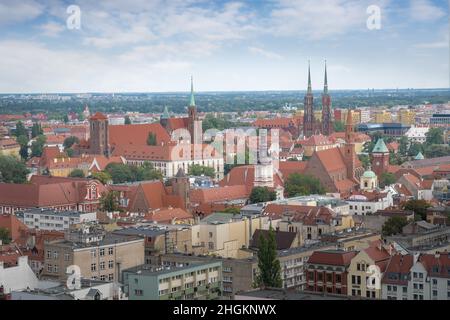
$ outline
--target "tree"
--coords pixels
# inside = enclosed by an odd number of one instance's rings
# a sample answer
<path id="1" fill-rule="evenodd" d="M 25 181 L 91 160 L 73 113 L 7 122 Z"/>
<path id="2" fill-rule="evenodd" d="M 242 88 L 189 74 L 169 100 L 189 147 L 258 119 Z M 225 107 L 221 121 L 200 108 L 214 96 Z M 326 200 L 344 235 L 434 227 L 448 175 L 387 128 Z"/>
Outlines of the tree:
<path id="1" fill-rule="evenodd" d="M 370 165 L 370 159 L 368 155 L 364 154 L 360 154 L 359 156 L 359 160 L 360 160 L 364 168 L 368 168 Z"/>
<path id="2" fill-rule="evenodd" d="M 34 122 L 32 127 L 31 136 L 33 138 L 37 137 L 39 135 L 43 134 L 43 130 L 40 124 L 36 122 Z"/>
<path id="3" fill-rule="evenodd" d="M 107 193 L 103 193 L 100 199 L 100 208 L 102 211 L 109 212 L 119 211 L 119 203 L 118 201 L 119 197 L 119 193 L 116 191 L 111 191 Z"/>
<path id="4" fill-rule="evenodd" d="M 71 148 L 65 150 L 67 156 L 69 157 L 73 157 L 74 155 L 74 150 Z"/>
<path id="5" fill-rule="evenodd" d="M 422 220 L 426 220 L 426 214 L 427 210 L 431 205 L 427 201 L 423 200 L 421 200 L 411 199 L 404 203 L 402 207 L 406 210 L 410 210 L 421 217 Z"/>
<path id="6" fill-rule="evenodd" d="M 68 123 L 69 121 L 68 115 L 66 115 L 68 114 L 64 115 L 63 119 L 64 123 Z"/>
<path id="7" fill-rule="evenodd" d="M 27 180 L 27 175 L 29 172 L 24 163 L 13 156 L 6 156 L 0 155 L 0 178 L 1 178 L 0 182 L 11 183 L 25 183 Z"/>
<path id="8" fill-rule="evenodd" d="M 215 177 L 215 172 L 214 168 L 206 166 L 198 165 L 199 164 L 195 164 L 191 166 L 190 165 L 188 172 L 189 175 L 195 176 L 199 176 L 204 175 L 213 178 Z"/>
<path id="9" fill-rule="evenodd" d="M 22 135 L 28 137 L 28 132 L 25 127 L 21 121 L 19 121 L 16 123 L 16 127 L 14 135 L 17 137 L 22 136 Z"/>
<path id="10" fill-rule="evenodd" d="M 20 146 L 20 150 L 19 152 L 22 159 L 27 159 L 28 157 L 28 141 L 29 143 L 28 137 L 24 135 L 21 135 L 17 137 L 17 142 Z"/>
<path id="11" fill-rule="evenodd" d="M 46 137 L 44 135 L 40 135 L 36 137 L 36 140 L 32 142 L 31 149 L 31 155 L 34 157 L 39 157 L 42 155 L 43 149 L 44 146 L 46 141 Z"/>
<path id="12" fill-rule="evenodd" d="M 424 152 L 425 157 L 430 158 L 442 157 L 450 155 L 450 146 L 448 145 L 437 144 L 434 144 L 430 145 L 426 145 Z"/>
<path id="13" fill-rule="evenodd" d="M 93 172 L 91 175 L 92 178 L 95 179 L 99 180 L 100 182 L 104 184 L 108 184 L 112 179 L 111 175 L 108 172 L 102 171 L 98 172 Z"/>
<path id="14" fill-rule="evenodd" d="M 117 184 L 120 183 L 130 182 L 133 181 L 133 174 L 131 170 L 130 166 L 122 164 L 112 163 L 111 163 L 106 166 L 105 171 L 112 177 L 113 183 Z"/>
<path id="15" fill-rule="evenodd" d="M 229 207 L 225 209 L 221 212 L 235 214 L 239 214 L 240 212 L 240 208 L 236 207 Z"/>
<path id="16" fill-rule="evenodd" d="M 391 173 L 387 172 L 385 172 L 381 174 L 380 179 L 380 187 L 385 188 L 383 187 L 388 186 L 395 183 L 396 179 L 395 175 Z"/>
<path id="17" fill-rule="evenodd" d="M 419 152 L 424 153 L 424 146 L 421 144 L 416 142 L 412 142 L 410 146 L 408 152 L 408 156 L 415 157 Z"/>
<path id="18" fill-rule="evenodd" d="M 428 132 L 426 134 L 426 143 L 430 145 L 433 144 L 442 144 L 444 143 L 443 134 L 443 129 L 441 128 L 430 128 Z"/>
<path id="19" fill-rule="evenodd" d="M 10 232 L 9 229 L 1 227 L 0 228 L 0 239 L 3 244 L 9 244 L 11 240 Z"/>
<path id="20" fill-rule="evenodd" d="M 272 201 L 276 199 L 276 193 L 275 191 L 271 191 L 266 187 L 254 187 L 251 192 L 249 199 L 250 203 L 258 203 L 263 202 Z"/>
<path id="21" fill-rule="evenodd" d="M 64 148 L 67 149 L 71 148 L 75 143 L 79 143 L 79 138 L 74 136 L 66 137 L 63 143 Z"/>
<path id="22" fill-rule="evenodd" d="M 126 125 L 130 125 L 131 124 L 131 120 L 129 116 L 125 116 L 125 120 L 124 124 Z"/>
<path id="23" fill-rule="evenodd" d="M 278 288 L 282 287 L 281 268 L 279 260 L 277 258 L 276 244 L 275 237 L 275 233 L 272 228 L 270 228 L 267 239 L 261 233 L 259 241 L 258 254 L 258 264 L 259 272 L 256 281 L 258 286 L 263 287 L 271 287 Z"/>
<path id="24" fill-rule="evenodd" d="M 345 127 L 343 122 L 341 121 L 335 121 L 334 124 L 334 131 L 337 132 L 343 132 L 345 131 Z"/>
<path id="25" fill-rule="evenodd" d="M 74 170 L 70 172 L 69 177 L 78 178 L 84 178 L 85 176 L 84 172 L 82 171 L 84 170 L 78 169 L 74 169 Z"/>
<path id="26" fill-rule="evenodd" d="M 155 146 L 157 145 L 157 141 L 156 136 L 153 132 L 149 132 L 147 140 L 147 145 L 151 146 Z"/>
<path id="27" fill-rule="evenodd" d="M 316 194 L 325 194 L 325 189 L 322 185 L 319 179 L 311 176 L 297 173 L 294 173 L 289 176 L 285 183 L 285 190 L 288 196 L 291 197 L 303 195 Z"/>
<path id="28" fill-rule="evenodd" d="M 407 154 L 409 142 L 408 144 L 408 138 L 406 136 L 402 136 L 399 140 L 399 153 L 404 156 L 408 155 Z"/>
<path id="29" fill-rule="evenodd" d="M 115 163 L 111 163 L 106 166 L 105 171 L 110 175 L 112 179 L 114 184 L 120 183 L 140 181 L 147 180 L 162 180 L 162 175 L 160 171 L 155 169 L 152 164 L 148 162 L 144 162 L 143 166 L 130 166 L 123 164 Z"/>
<path id="30" fill-rule="evenodd" d="M 402 232 L 402 228 L 406 225 L 408 224 L 406 217 L 405 217 L 393 216 L 395 217 L 391 217 L 383 224 L 382 229 L 382 235 L 384 236 L 388 236 L 397 234 Z"/>

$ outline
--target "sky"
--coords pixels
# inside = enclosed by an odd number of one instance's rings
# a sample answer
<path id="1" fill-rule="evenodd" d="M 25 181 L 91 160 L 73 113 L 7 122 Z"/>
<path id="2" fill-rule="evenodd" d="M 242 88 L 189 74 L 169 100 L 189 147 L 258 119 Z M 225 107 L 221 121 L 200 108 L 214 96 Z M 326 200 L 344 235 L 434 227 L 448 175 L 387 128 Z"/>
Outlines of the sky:
<path id="1" fill-rule="evenodd" d="M 329 87 L 331 91 L 343 89 L 449 88 L 449 4 L 447 0 L 277 0 L 217 1 L 195 0 L 20 0 L 0 0 L 0 93 L 159 92 L 187 91 L 190 87 L 190 75 L 194 76 L 195 91 L 296 90 L 305 90 L 307 86 L 307 67 L 310 60 L 313 90 L 323 89 L 324 60 L 327 61 Z M 379 8 L 380 20 L 373 20 L 372 7 Z M 379 28 L 368 28 L 368 21 L 379 21 Z M 79 8 L 80 15 L 70 9 L 73 4 Z"/>

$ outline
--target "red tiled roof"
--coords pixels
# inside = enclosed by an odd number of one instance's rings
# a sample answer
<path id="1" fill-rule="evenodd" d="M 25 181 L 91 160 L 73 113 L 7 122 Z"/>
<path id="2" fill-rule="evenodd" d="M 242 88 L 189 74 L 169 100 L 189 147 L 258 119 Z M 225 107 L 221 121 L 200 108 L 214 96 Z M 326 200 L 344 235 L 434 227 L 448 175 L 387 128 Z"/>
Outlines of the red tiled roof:
<path id="1" fill-rule="evenodd" d="M 244 185 L 250 190 L 254 187 L 255 173 L 255 165 L 245 165 L 243 166 L 239 166 L 232 168 L 232 169 L 223 180 L 220 181 L 219 184 L 221 187 L 226 186 L 240 185 Z M 279 186 L 283 186 L 284 184 L 281 177 L 275 171 L 273 174 L 274 187 Z"/>
<path id="2" fill-rule="evenodd" d="M 279 162 L 279 170 L 282 174 L 285 179 L 290 175 L 294 173 L 304 173 L 307 163 L 306 161 L 281 161 L 283 162 Z"/>
<path id="3" fill-rule="evenodd" d="M 423 254 L 419 257 L 419 261 L 423 264 L 427 271 L 429 276 L 432 276 L 446 278 L 450 278 L 450 272 L 449 274 L 450 264 L 450 258 L 448 252 L 443 252 L 437 255 L 431 254 Z"/>
<path id="4" fill-rule="evenodd" d="M 182 222 L 188 220 L 192 220 L 194 215 L 180 208 L 160 208 L 162 209 L 155 210 L 145 215 L 145 219 L 148 220 L 157 222 L 162 223 L 170 223 L 178 221 Z"/>
<path id="5" fill-rule="evenodd" d="M 294 119 L 292 118 L 274 118 L 272 119 L 257 119 L 253 124 L 253 126 L 260 127 L 285 127 L 285 128 L 290 126 L 295 125 Z"/>
<path id="6" fill-rule="evenodd" d="M 404 275 L 408 275 L 411 268 L 412 268 L 414 261 L 414 257 L 411 255 L 396 254 L 391 257 L 383 275 L 382 282 L 388 284 L 393 284 L 406 285 L 408 281 L 403 278 Z M 397 279 L 390 279 L 389 276 L 394 273 L 397 277 Z"/>
<path id="7" fill-rule="evenodd" d="M 107 120 L 107 118 L 104 114 L 100 112 L 96 112 L 93 116 L 90 117 L 90 120 Z"/>
<path id="8" fill-rule="evenodd" d="M 321 134 L 317 135 L 313 135 L 306 140 L 305 140 L 300 143 L 304 146 L 315 146 L 332 145 L 333 143 L 325 136 Z"/>
<path id="9" fill-rule="evenodd" d="M 337 251 L 325 250 L 323 251 L 316 251 L 310 256 L 308 260 L 308 264 L 317 264 L 326 265 L 339 266 L 348 267 L 350 264 L 352 259 L 356 256 L 357 252 L 355 251 Z"/>
<path id="10" fill-rule="evenodd" d="M 158 145 L 165 144 L 169 143 L 171 139 L 169 135 L 166 130 L 162 127 L 160 123 L 153 123 L 149 124 L 141 124 L 119 125 L 109 125 L 109 137 L 110 145 L 119 147 L 132 146 L 147 146 L 147 141 L 149 133 L 151 132 L 155 134 Z"/>
<path id="11" fill-rule="evenodd" d="M 244 185 L 231 185 L 233 186 L 228 186 L 213 188 L 194 189 L 190 191 L 189 197 L 191 203 L 208 203 L 215 202 L 228 201 L 248 198 L 249 195 L 247 187 Z"/>

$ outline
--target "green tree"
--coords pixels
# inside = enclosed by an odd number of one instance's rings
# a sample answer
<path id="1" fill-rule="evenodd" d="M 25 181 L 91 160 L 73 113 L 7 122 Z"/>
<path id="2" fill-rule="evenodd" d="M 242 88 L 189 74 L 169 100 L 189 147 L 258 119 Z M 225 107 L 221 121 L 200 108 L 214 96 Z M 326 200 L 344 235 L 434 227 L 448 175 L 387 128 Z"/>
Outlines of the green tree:
<path id="1" fill-rule="evenodd" d="M 65 124 L 66 122 L 66 125 L 69 121 L 68 115 L 66 115 L 68 114 L 64 115 L 63 120 Z"/>
<path id="2" fill-rule="evenodd" d="M 388 236 L 398 234 L 402 232 L 402 228 L 408 223 L 406 218 L 404 217 L 391 217 L 383 224 L 382 229 L 382 235 L 384 236 Z"/>
<path id="3" fill-rule="evenodd" d="M 40 157 L 42 154 L 43 150 L 46 140 L 46 136 L 42 135 L 38 135 L 40 136 L 37 136 L 35 141 L 32 142 L 31 149 L 31 153 L 32 157 Z"/>
<path id="4" fill-rule="evenodd" d="M 83 171 L 84 170 L 79 169 L 75 169 L 70 172 L 69 177 L 78 178 L 84 178 L 85 176 L 85 175 Z"/>
<path id="5" fill-rule="evenodd" d="M 162 173 L 158 170 L 154 169 L 153 165 L 146 161 L 142 166 L 130 166 L 123 164 L 111 163 L 106 166 L 105 170 L 111 177 L 114 184 L 120 183 L 140 181 L 147 180 L 162 180 Z"/>
<path id="6" fill-rule="evenodd" d="M 364 154 L 360 154 L 359 156 L 359 160 L 360 160 L 364 168 L 368 168 L 370 165 L 370 159 L 368 155 Z"/>
<path id="7" fill-rule="evenodd" d="M 258 258 L 258 264 L 259 272 L 256 280 L 256 284 L 261 287 L 269 287 L 278 288 L 282 287 L 281 268 L 279 260 L 277 258 L 276 244 L 275 237 L 275 233 L 272 228 L 270 228 L 267 239 L 261 234 L 260 236 L 257 256 Z"/>
<path id="8" fill-rule="evenodd" d="M 9 244 L 11 242 L 11 238 L 9 229 L 1 227 L 0 228 L 0 239 L 3 244 Z"/>
<path id="9" fill-rule="evenodd" d="M 258 203 L 263 202 L 272 201 L 276 199 L 276 192 L 270 190 L 266 187 L 254 187 L 251 192 L 249 199 L 250 203 Z"/>
<path id="10" fill-rule="evenodd" d="M 204 175 L 213 178 L 215 177 L 215 172 L 214 168 L 206 166 L 198 165 L 199 164 L 195 164 L 191 166 L 190 165 L 188 172 L 189 175 L 195 176 L 199 176 Z"/>
<path id="11" fill-rule="evenodd" d="M 337 132 L 343 132 L 345 131 L 345 127 L 343 122 L 341 121 L 335 121 L 334 124 L 334 131 Z"/>
<path id="12" fill-rule="evenodd" d="M 428 158 L 432 158 L 448 156 L 450 155 L 450 146 L 448 145 L 437 144 L 433 144 L 431 145 L 426 145 L 424 152 L 425 157 Z"/>
<path id="13" fill-rule="evenodd" d="M 22 136 L 22 135 L 28 137 L 28 132 L 27 130 L 21 121 L 19 121 L 16 123 L 16 127 L 14 135 L 17 137 Z"/>
<path id="14" fill-rule="evenodd" d="M 442 128 L 430 128 L 428 132 L 426 134 L 426 143 L 430 145 L 433 144 L 442 144 L 444 143 L 443 134 L 444 133 Z"/>
<path id="15" fill-rule="evenodd" d="M 155 146 L 157 145 L 157 141 L 156 136 L 153 132 L 149 132 L 147 139 L 147 145 L 151 146 Z"/>
<path id="16" fill-rule="evenodd" d="M 26 135 L 21 135 L 17 137 L 17 142 L 20 146 L 20 150 L 19 152 L 22 159 L 27 159 L 28 157 L 28 143 L 29 141 Z"/>
<path id="17" fill-rule="evenodd" d="M 406 210 L 410 210 L 421 217 L 422 220 L 426 220 L 426 215 L 427 209 L 431 206 L 429 202 L 422 200 L 411 199 L 404 203 L 402 207 Z"/>
<path id="18" fill-rule="evenodd" d="M 160 171 L 155 169 L 153 165 L 149 162 L 144 162 L 142 166 L 138 167 L 133 167 L 132 169 L 136 168 L 137 170 L 135 174 L 135 180 L 137 181 L 152 180 L 162 180 L 163 177 L 161 172 Z"/>
<path id="19" fill-rule="evenodd" d="M 236 207 L 229 207 L 225 209 L 221 212 L 227 213 L 234 214 L 239 214 L 240 212 L 240 208 Z"/>
<path id="20" fill-rule="evenodd" d="M 406 136 L 402 136 L 399 140 L 399 152 L 401 155 L 406 156 L 408 151 L 408 144 L 409 146 L 408 140 Z"/>
<path id="21" fill-rule="evenodd" d="M 116 191 L 111 191 L 107 193 L 103 193 L 100 199 L 100 208 L 102 211 L 109 212 L 119 211 L 119 200 L 118 202 L 119 197 L 119 193 Z"/>
<path id="22" fill-rule="evenodd" d="M 13 156 L 6 156 L 0 155 L 0 182 L 11 183 L 25 183 L 27 180 L 27 175 L 29 172 L 24 163 Z"/>
<path id="23" fill-rule="evenodd" d="M 285 183 L 285 192 L 287 193 L 288 197 L 292 197 L 296 196 L 314 194 L 325 194 L 325 189 L 322 185 L 319 179 L 316 178 L 309 175 L 300 174 L 298 173 L 294 173 L 289 176 Z"/>
<path id="24" fill-rule="evenodd" d="M 380 179 L 380 187 L 385 188 L 383 187 L 388 186 L 395 183 L 396 179 L 395 175 L 391 173 L 387 172 L 385 172 L 381 174 Z"/>
<path id="25" fill-rule="evenodd" d="M 105 171 L 112 177 L 113 183 L 117 184 L 120 183 L 130 182 L 133 181 L 133 174 L 131 170 L 131 167 L 127 165 L 114 163 L 111 163 L 106 166 Z"/>
<path id="26" fill-rule="evenodd" d="M 74 155 L 74 150 L 71 148 L 67 149 L 66 148 L 65 152 L 68 157 L 73 157 Z"/>
<path id="27" fill-rule="evenodd" d="M 129 116 L 125 116 L 125 120 L 124 124 L 126 125 L 130 125 L 131 124 L 131 120 Z"/>
<path id="28" fill-rule="evenodd" d="M 112 179 L 111 175 L 107 172 L 105 171 L 101 171 L 99 172 L 93 172 L 91 175 L 92 178 L 95 179 L 99 180 L 100 182 L 104 184 L 108 184 Z"/>
<path id="29" fill-rule="evenodd" d="M 31 133 L 31 137 L 34 138 L 38 136 L 43 134 L 43 130 L 40 124 L 36 122 L 34 122 L 32 128 Z"/>
<path id="30" fill-rule="evenodd" d="M 63 143 L 64 148 L 67 149 L 71 148 L 75 143 L 79 143 L 79 138 L 74 136 L 66 137 Z"/>
<path id="31" fill-rule="evenodd" d="M 408 156 L 415 157 L 419 152 L 424 153 L 424 146 L 422 144 L 414 142 L 415 143 L 411 143 L 411 144 L 408 151 Z"/>

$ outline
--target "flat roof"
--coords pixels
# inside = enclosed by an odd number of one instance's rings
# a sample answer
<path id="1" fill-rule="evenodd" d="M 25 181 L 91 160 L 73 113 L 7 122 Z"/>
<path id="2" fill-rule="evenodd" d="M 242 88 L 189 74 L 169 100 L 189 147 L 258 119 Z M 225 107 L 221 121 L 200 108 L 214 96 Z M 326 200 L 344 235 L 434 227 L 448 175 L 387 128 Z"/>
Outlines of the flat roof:
<path id="1" fill-rule="evenodd" d="M 139 275 L 159 276 L 173 273 L 184 272 L 190 270 L 204 267 L 208 268 L 214 265 L 216 266 L 221 265 L 221 261 L 214 261 L 196 262 L 198 261 L 187 264 L 184 264 L 176 266 L 168 266 L 142 265 L 134 267 L 129 269 L 123 270 L 123 272 L 132 273 L 130 274 Z"/>

